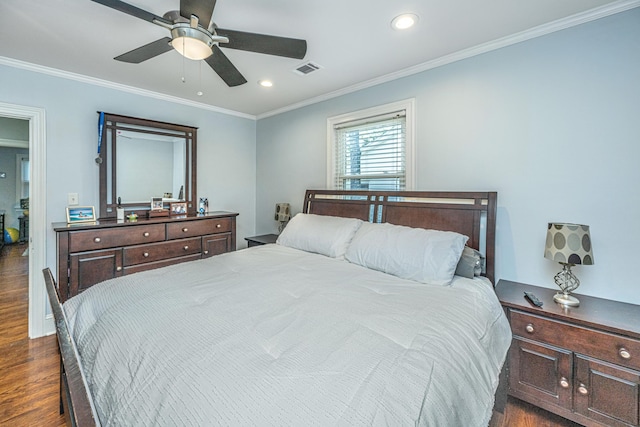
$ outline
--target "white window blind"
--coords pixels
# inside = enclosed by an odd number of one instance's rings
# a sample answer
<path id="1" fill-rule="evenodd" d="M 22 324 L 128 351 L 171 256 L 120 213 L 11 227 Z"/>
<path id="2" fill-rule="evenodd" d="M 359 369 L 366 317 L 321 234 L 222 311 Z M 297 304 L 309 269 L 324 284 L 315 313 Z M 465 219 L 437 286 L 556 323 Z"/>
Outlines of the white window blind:
<path id="1" fill-rule="evenodd" d="M 334 188 L 349 190 L 406 190 L 406 158 L 407 148 L 406 137 L 407 129 L 406 110 L 401 110 L 357 120 L 348 121 L 334 124 L 335 141 L 334 154 Z"/>

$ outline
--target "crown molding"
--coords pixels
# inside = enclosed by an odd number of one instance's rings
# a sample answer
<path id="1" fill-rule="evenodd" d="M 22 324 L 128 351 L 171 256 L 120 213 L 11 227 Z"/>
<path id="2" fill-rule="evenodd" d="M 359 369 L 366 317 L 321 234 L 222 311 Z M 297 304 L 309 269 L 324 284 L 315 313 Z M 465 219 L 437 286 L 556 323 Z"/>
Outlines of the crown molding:
<path id="1" fill-rule="evenodd" d="M 128 93 L 165 101 L 192 107 L 238 117 L 256 120 L 256 116 L 232 110 L 222 108 L 181 98 L 113 82 L 84 75 L 35 64 L 0 56 L 0 65 L 4 65 L 16 68 L 84 83 L 116 90 Z"/>
<path id="2" fill-rule="evenodd" d="M 535 27 L 530 29 L 466 49 L 392 73 L 352 85 L 341 89 L 261 114 L 256 116 L 258 120 L 287 112 L 371 87 L 432 69 L 495 50 L 579 25 L 635 8 L 640 6 L 640 0 L 621 0 L 616 2 Z"/>

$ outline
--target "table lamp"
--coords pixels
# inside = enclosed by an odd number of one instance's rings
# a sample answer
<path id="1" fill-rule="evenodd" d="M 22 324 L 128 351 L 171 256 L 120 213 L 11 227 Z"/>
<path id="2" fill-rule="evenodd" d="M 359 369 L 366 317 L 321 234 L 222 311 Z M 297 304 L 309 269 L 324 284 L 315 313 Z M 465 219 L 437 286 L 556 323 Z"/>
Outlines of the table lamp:
<path id="1" fill-rule="evenodd" d="M 593 265 L 593 258 L 589 226 L 576 224 L 562 223 L 549 223 L 547 231 L 545 250 L 544 256 L 548 259 L 558 262 L 563 266 L 562 271 L 555 275 L 554 280 L 556 284 L 560 287 L 560 291 L 554 297 L 554 302 L 568 306 L 579 306 L 579 300 L 570 294 L 579 287 L 580 282 L 570 269 L 576 264 L 587 265 Z"/>
<path id="2" fill-rule="evenodd" d="M 291 216 L 290 203 L 277 203 L 275 211 L 275 220 L 280 222 L 279 229 L 280 234 L 286 225 L 286 223 L 290 220 Z"/>

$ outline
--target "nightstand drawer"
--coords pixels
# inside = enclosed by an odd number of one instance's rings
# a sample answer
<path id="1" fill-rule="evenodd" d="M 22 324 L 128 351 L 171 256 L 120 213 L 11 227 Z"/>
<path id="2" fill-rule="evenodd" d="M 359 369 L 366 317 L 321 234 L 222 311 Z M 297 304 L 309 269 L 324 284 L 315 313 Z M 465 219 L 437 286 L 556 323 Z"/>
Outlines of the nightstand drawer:
<path id="1" fill-rule="evenodd" d="M 516 310 L 510 310 L 510 315 L 513 334 L 519 336 L 569 349 L 577 353 L 599 358 L 605 361 L 640 370 L 640 340 L 623 337 L 595 330 L 545 318 Z"/>
<path id="2" fill-rule="evenodd" d="M 232 219 L 228 218 L 219 218 L 221 219 L 212 218 L 212 219 L 192 221 L 187 221 L 167 224 L 167 239 L 171 240 L 172 239 L 199 236 L 232 231 Z"/>

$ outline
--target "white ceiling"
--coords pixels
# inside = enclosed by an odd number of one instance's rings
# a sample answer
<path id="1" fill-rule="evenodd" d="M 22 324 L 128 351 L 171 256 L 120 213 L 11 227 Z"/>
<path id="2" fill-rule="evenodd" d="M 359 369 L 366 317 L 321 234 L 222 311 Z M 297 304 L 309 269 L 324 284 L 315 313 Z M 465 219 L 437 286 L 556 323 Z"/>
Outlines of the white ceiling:
<path id="1" fill-rule="evenodd" d="M 231 89 L 202 61 L 185 60 L 174 50 L 139 64 L 130 64 L 112 60 L 116 56 L 170 34 L 166 29 L 87 0 L 1 0 L 0 5 L 0 63 L 30 68 L 32 63 L 45 72 L 59 70 L 203 104 L 208 108 L 231 110 L 245 115 L 261 117 L 425 69 L 460 58 L 546 33 L 640 5 L 640 0 L 484 0 L 407 0 L 403 1 L 373 0 L 218 0 L 212 20 L 222 28 L 306 39 L 309 48 L 304 61 L 223 48 L 224 52 L 249 82 Z M 131 4 L 160 16 L 179 7 L 179 0 L 129 0 Z M 411 11 L 421 17 L 418 25 L 403 32 L 391 29 L 390 22 L 394 16 Z M 297 75 L 292 70 L 307 61 L 319 64 L 323 69 L 306 76 Z M 267 89 L 256 84 L 260 79 L 271 79 L 275 86 Z M 187 82 L 182 83 L 183 72 Z"/>

